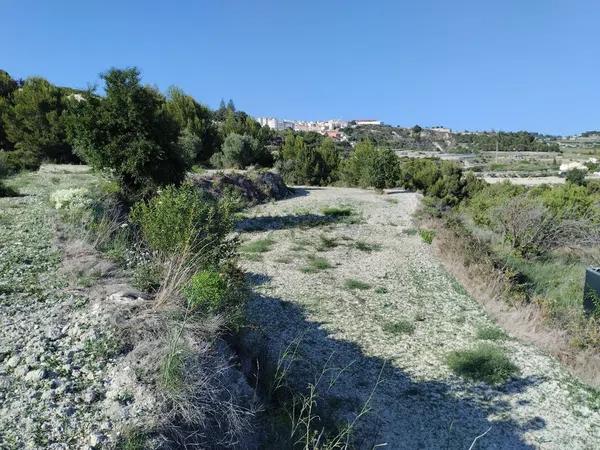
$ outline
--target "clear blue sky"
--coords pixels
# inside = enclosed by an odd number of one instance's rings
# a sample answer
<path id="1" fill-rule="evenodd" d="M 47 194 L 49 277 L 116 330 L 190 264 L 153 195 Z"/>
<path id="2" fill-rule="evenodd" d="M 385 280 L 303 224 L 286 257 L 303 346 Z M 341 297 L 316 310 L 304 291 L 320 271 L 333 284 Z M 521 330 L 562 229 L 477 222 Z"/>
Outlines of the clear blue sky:
<path id="1" fill-rule="evenodd" d="M 237 107 L 253 115 L 298 119 L 344 118 L 378 118 L 393 125 L 444 125 L 457 129 L 529 130 L 566 135 L 600 127 L 600 0 L 414 0 L 410 1 L 298 0 L 160 1 L 100 0 L 0 0 L 0 66 L 17 78 L 40 74 L 56 84 L 82 87 L 98 81 L 98 74 L 110 67 L 139 66 L 146 82 L 164 89 L 173 83 L 214 108 L 222 98 L 233 99 Z"/>

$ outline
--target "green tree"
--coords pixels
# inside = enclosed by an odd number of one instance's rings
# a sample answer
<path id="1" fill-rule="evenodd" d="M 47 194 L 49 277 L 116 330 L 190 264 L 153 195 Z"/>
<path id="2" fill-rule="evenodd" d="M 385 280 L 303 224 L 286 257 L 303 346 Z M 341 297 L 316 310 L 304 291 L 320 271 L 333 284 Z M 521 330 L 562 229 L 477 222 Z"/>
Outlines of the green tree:
<path id="1" fill-rule="evenodd" d="M 318 153 L 323 161 L 325 168 L 325 175 L 323 180 L 325 184 L 330 184 L 338 179 L 338 170 L 340 162 L 339 152 L 336 148 L 333 139 L 327 138 L 322 141 L 318 149 Z"/>
<path id="2" fill-rule="evenodd" d="M 11 93 L 11 105 L 2 107 L 2 118 L 7 139 L 14 144 L 15 150 L 25 159 L 48 160 L 61 163 L 72 162 L 77 160 L 67 139 L 65 120 L 68 101 L 67 92 L 54 86 L 42 78 L 34 77 L 26 80 L 22 88 Z"/>
<path id="3" fill-rule="evenodd" d="M 254 162 L 254 154 L 256 151 L 258 143 L 255 139 L 248 135 L 242 135 L 235 133 L 231 133 L 226 138 L 223 144 L 221 152 L 214 155 L 211 161 L 215 166 L 220 167 L 243 169 Z"/>
<path id="4" fill-rule="evenodd" d="M 186 94 L 180 89 L 175 87 L 170 87 L 168 93 L 168 99 L 166 105 L 167 110 L 178 124 L 180 128 L 180 141 L 184 145 L 187 152 L 194 162 L 207 162 L 212 155 L 220 148 L 221 142 L 217 128 L 213 124 L 213 115 L 210 109 L 198 103 L 190 96 Z"/>
<path id="5" fill-rule="evenodd" d="M 165 98 L 153 88 L 141 85 L 139 72 L 136 67 L 123 70 L 112 69 L 101 75 L 105 83 L 105 96 L 101 97 L 91 94 L 87 95 L 85 100 L 77 103 L 70 123 L 70 134 L 78 152 L 85 161 L 96 169 L 108 171 L 119 181 L 123 198 L 130 202 L 151 196 L 159 186 L 170 184 L 179 184 L 184 178 L 186 166 L 181 150 L 177 143 L 179 132 L 178 124 L 167 111 Z"/>

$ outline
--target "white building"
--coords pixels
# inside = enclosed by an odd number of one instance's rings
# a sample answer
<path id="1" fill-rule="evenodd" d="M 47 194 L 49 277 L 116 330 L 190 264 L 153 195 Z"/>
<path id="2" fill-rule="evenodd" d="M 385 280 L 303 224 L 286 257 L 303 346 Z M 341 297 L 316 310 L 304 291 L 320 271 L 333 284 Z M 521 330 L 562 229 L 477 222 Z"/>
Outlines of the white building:
<path id="1" fill-rule="evenodd" d="M 357 126 L 376 125 L 382 125 L 383 122 L 378 120 L 372 119 L 358 119 L 354 121 L 356 125 Z"/>

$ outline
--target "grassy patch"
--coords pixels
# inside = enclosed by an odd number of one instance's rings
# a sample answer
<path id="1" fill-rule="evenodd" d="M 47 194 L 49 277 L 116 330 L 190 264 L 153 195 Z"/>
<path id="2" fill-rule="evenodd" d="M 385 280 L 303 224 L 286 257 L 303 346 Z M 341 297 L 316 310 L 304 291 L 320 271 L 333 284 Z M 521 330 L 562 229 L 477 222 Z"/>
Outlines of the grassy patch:
<path id="1" fill-rule="evenodd" d="M 371 288 L 371 285 L 365 282 L 355 279 L 346 279 L 344 283 L 344 287 L 351 290 L 367 290 Z"/>
<path id="2" fill-rule="evenodd" d="M 419 235 L 423 241 L 424 242 L 431 245 L 436 234 L 434 230 L 423 229 L 419 229 Z"/>
<path id="3" fill-rule="evenodd" d="M 182 388 L 184 367 L 185 363 L 185 350 L 178 340 L 175 340 L 170 343 L 168 351 L 164 358 L 160 368 L 160 381 L 161 387 L 171 392 L 178 391 Z"/>
<path id="4" fill-rule="evenodd" d="M 488 340 L 492 341 L 505 340 L 507 337 L 506 333 L 498 327 L 490 326 L 484 326 L 478 328 L 476 334 L 477 338 L 483 340 Z"/>
<path id="5" fill-rule="evenodd" d="M 366 252 L 378 251 L 381 250 L 381 245 L 358 240 L 352 245 L 355 249 Z"/>
<path id="6" fill-rule="evenodd" d="M 307 256 L 307 265 L 302 268 L 301 267 L 301 271 L 307 273 L 315 273 L 319 271 L 328 269 L 333 267 L 328 260 L 322 257 L 318 257 L 313 255 Z"/>
<path id="7" fill-rule="evenodd" d="M 354 214 L 354 210 L 348 206 L 331 206 L 322 209 L 322 212 L 325 216 L 337 218 L 344 217 L 348 217 Z"/>
<path id="8" fill-rule="evenodd" d="M 456 351 L 449 354 L 447 358 L 447 364 L 454 373 L 460 376 L 477 381 L 483 381 L 489 384 L 499 384 L 518 374 L 518 369 L 516 365 L 512 363 L 501 348 L 487 343 L 482 343 L 474 348 L 467 350 Z"/>
<path id="9" fill-rule="evenodd" d="M 320 251 L 326 251 L 334 248 L 338 246 L 339 245 L 336 239 L 337 238 L 331 238 L 323 234 L 319 236 L 319 242 L 317 246 L 317 250 Z"/>
<path id="10" fill-rule="evenodd" d="M 245 253 L 264 253 L 270 251 L 272 246 L 275 242 L 272 238 L 265 238 L 263 239 L 259 239 L 246 243 L 241 247 L 241 251 Z"/>
<path id="11" fill-rule="evenodd" d="M 395 335 L 406 334 L 411 334 L 415 331 L 415 327 L 413 323 L 405 319 L 401 319 L 393 322 L 389 322 L 384 324 L 382 328 L 387 333 Z"/>
<path id="12" fill-rule="evenodd" d="M 84 352 L 95 360 L 105 360 L 116 356 L 123 351 L 123 345 L 121 341 L 111 336 L 101 336 L 103 337 L 86 340 L 84 344 Z"/>

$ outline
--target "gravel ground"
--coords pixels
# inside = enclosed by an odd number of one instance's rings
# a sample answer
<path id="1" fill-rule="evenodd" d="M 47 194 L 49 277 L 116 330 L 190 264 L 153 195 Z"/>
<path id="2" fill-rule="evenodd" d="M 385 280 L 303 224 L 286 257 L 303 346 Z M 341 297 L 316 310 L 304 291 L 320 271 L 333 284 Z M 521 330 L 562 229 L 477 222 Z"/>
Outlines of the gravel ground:
<path id="1" fill-rule="evenodd" d="M 556 360 L 512 337 L 496 342 L 519 368 L 520 374 L 500 387 L 464 380 L 451 373 L 445 362 L 447 353 L 476 345 L 478 328 L 495 326 L 482 309 L 442 267 L 431 249 L 411 227 L 411 216 L 419 204 L 419 195 L 394 190 L 383 195 L 370 191 L 346 188 L 305 188 L 292 198 L 252 208 L 241 228 L 244 242 L 268 238 L 273 242 L 260 252 L 247 253 L 244 265 L 256 287 L 248 308 L 248 320 L 258 332 L 250 333 L 245 341 L 246 349 L 275 363 L 287 349 L 291 365 L 286 379 L 299 390 L 324 373 L 319 383 L 321 414 L 339 424 L 347 422 L 367 403 L 371 410 L 358 421 L 355 434 L 357 447 L 366 449 L 385 444 L 392 449 L 467 449 L 475 438 L 490 429 L 472 448 L 489 449 L 592 449 L 600 446 L 600 402 L 596 394 L 572 379 Z M 323 221 L 322 208 L 349 205 L 357 213 L 349 218 Z M 393 332 L 388 325 L 402 321 L 409 324 L 413 332 Z M 361 290 L 348 288 L 348 279 L 364 283 Z M 315 266 L 315 258 L 326 258 Z"/>
<path id="2" fill-rule="evenodd" d="M 108 295 L 127 288 L 112 264 L 102 261 L 88 244 L 57 240 L 55 212 L 48 203 L 48 194 L 57 189 L 88 186 L 96 181 L 84 166 L 44 166 L 40 172 L 21 175 L 9 182 L 21 193 L 20 197 L 0 198 L 0 449 L 78 449 L 107 448 L 111 443 L 116 427 L 142 414 L 147 396 L 130 383 L 119 342 L 112 333 L 111 316 L 104 311 Z"/>

